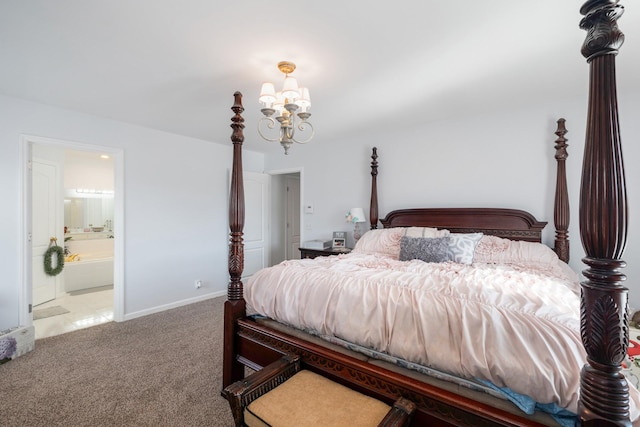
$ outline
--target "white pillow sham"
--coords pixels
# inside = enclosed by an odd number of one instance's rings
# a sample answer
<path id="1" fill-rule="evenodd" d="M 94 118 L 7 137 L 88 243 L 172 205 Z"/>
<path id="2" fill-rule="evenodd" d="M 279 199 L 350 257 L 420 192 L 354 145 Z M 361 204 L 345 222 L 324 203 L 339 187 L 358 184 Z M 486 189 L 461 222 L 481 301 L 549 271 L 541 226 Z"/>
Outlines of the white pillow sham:
<path id="1" fill-rule="evenodd" d="M 575 292 L 579 293 L 579 275 L 569 267 L 566 263 L 559 259 L 556 253 L 549 247 L 541 243 L 534 242 L 518 241 L 486 235 L 482 237 L 475 251 L 474 262 L 481 263 L 518 265 L 549 273 L 562 278 L 571 283 L 571 289 Z"/>
<path id="2" fill-rule="evenodd" d="M 449 235 L 449 231 L 428 227 L 397 227 L 395 228 L 387 228 L 370 230 L 363 234 L 356 243 L 352 252 L 358 253 L 381 254 L 392 258 L 398 261 L 400 253 L 400 241 L 403 236 L 416 237 L 427 237 L 432 238 L 441 237 L 445 237 Z"/>
<path id="3" fill-rule="evenodd" d="M 449 238 L 449 259 L 452 261 L 463 264 L 472 264 L 474 258 L 474 254 L 477 246 L 483 236 L 483 233 L 450 233 Z"/>
<path id="4" fill-rule="evenodd" d="M 400 240 L 403 234 L 403 229 L 399 228 L 388 228 L 384 229 L 377 229 L 366 231 L 356 243 L 352 252 L 356 253 L 371 254 L 380 254 L 391 257 L 396 260 L 398 259 L 400 251 Z"/>
<path id="5" fill-rule="evenodd" d="M 439 229 L 431 227 L 406 227 L 402 229 L 404 230 L 403 236 L 412 237 L 435 238 L 445 237 L 450 234 L 449 230 L 443 229 Z"/>

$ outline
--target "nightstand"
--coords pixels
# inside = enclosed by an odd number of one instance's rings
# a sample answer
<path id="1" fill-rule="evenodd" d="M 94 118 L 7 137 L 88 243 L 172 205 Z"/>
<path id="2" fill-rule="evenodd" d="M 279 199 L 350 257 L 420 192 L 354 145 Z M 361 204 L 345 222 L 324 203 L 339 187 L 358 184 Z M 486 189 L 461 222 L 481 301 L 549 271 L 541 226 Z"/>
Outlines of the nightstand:
<path id="1" fill-rule="evenodd" d="M 350 248 L 338 249 L 337 248 L 319 249 L 299 248 L 301 255 L 301 259 L 311 259 L 315 258 L 319 256 L 327 256 L 350 253 L 351 249 Z"/>

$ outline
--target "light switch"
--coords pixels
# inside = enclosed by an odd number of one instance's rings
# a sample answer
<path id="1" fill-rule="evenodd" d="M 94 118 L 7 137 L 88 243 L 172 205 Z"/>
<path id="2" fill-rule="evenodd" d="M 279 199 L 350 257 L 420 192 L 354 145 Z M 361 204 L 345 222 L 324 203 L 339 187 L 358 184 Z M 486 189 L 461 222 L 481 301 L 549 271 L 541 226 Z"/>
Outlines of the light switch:
<path id="1" fill-rule="evenodd" d="M 314 209 L 312 204 L 306 204 L 304 208 L 304 212 L 307 214 L 312 214 L 314 213 Z"/>

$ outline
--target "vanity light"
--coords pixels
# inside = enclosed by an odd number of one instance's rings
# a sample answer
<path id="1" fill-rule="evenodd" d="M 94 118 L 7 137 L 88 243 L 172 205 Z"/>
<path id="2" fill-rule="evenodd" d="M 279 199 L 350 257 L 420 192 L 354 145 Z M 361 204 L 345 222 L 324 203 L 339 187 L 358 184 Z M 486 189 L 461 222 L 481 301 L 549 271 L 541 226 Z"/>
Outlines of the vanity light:
<path id="1" fill-rule="evenodd" d="M 80 194 L 104 194 L 109 195 L 114 193 L 114 191 L 112 190 L 105 190 L 87 189 L 77 188 L 75 191 Z"/>

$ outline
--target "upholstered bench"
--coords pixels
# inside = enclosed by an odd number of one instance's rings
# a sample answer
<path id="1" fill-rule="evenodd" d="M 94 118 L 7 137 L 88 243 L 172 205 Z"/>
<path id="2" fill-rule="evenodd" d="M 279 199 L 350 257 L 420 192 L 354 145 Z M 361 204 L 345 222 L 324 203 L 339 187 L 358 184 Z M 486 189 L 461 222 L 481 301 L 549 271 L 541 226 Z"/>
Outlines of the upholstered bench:
<path id="1" fill-rule="evenodd" d="M 415 410 L 415 403 L 400 397 L 392 407 L 380 401 L 360 393 L 307 370 L 301 370 L 299 356 L 286 356 L 272 364 L 225 388 L 222 395 L 230 402 L 236 426 L 261 427 L 342 426 L 348 427 L 408 426 Z"/>

